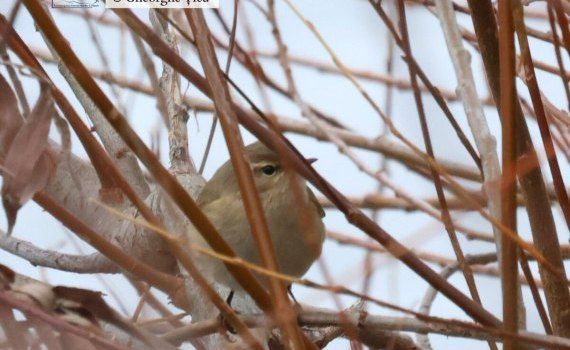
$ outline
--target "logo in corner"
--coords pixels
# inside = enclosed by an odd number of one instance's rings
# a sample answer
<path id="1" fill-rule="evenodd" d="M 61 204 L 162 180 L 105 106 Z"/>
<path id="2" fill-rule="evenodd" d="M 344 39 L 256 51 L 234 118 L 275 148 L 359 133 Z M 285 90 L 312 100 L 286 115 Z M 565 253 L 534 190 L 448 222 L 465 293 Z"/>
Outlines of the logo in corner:
<path id="1" fill-rule="evenodd" d="M 95 8 L 100 6 L 101 4 L 101 0 L 51 0 L 52 4 L 52 8 Z"/>

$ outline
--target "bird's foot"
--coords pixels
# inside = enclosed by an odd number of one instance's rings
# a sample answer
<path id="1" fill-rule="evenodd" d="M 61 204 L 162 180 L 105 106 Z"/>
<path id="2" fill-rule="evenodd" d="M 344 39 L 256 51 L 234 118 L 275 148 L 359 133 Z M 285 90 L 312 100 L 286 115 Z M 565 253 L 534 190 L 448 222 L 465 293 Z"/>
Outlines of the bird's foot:
<path id="1" fill-rule="evenodd" d="M 224 315 L 220 313 L 218 317 L 219 323 L 224 331 L 226 331 L 230 333 L 231 334 L 236 335 L 237 333 L 237 332 L 233 326 L 227 321 L 226 317 L 222 316 Z"/>
<path id="2" fill-rule="evenodd" d="M 237 334 L 236 330 L 234 328 L 227 320 L 224 316 L 224 315 L 220 313 L 218 317 L 219 321 L 219 324 L 227 331 L 232 334 Z M 231 309 L 231 305 L 233 298 L 234 294 L 234 290 L 231 290 L 226 300 L 226 302 Z M 238 312 L 234 310 L 234 311 L 237 315 Z"/>
<path id="3" fill-rule="evenodd" d="M 300 303 L 297 300 L 294 295 L 292 291 L 292 285 L 290 285 L 287 287 L 287 291 L 289 295 L 292 299 L 294 303 L 294 306 L 297 312 L 298 312 L 302 311 L 302 307 Z"/>

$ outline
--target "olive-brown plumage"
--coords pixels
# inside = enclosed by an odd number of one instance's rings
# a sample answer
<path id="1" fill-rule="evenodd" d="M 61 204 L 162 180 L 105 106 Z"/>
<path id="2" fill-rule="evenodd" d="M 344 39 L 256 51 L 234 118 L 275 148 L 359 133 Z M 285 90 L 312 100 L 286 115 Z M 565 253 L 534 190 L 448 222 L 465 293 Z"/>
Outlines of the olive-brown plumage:
<path id="1" fill-rule="evenodd" d="M 308 188 L 304 179 L 296 173 L 284 172 L 278 156 L 259 141 L 246 147 L 252 168 L 255 183 L 261 200 L 280 269 L 283 273 L 297 277 L 302 276 L 320 255 L 325 234 L 325 228 L 322 220 L 324 212 L 312 191 Z M 241 197 L 239 185 L 230 160 L 228 160 L 216 172 L 203 188 L 197 200 L 198 204 L 214 225 L 220 234 L 241 258 L 256 264 L 261 264 L 256 244 L 251 232 Z M 202 254 L 196 254 L 196 258 L 201 269 L 216 281 L 227 286 L 232 290 L 241 289 L 220 261 Z M 191 242 L 207 247 L 209 246 L 193 227 L 188 231 Z M 300 193 L 295 193 L 291 181 L 297 182 Z M 258 276 L 263 283 L 264 278 Z"/>

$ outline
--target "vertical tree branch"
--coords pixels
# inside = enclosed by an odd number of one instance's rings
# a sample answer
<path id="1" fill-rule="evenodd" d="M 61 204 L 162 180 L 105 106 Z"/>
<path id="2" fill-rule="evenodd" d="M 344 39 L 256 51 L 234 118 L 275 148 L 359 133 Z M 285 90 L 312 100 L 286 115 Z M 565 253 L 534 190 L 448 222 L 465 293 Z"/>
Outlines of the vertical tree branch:
<path id="1" fill-rule="evenodd" d="M 516 153 L 516 143 L 515 132 L 516 128 L 515 109 L 516 90 L 515 83 L 515 59 L 513 11 L 512 0 L 499 0 L 499 48 L 500 82 L 502 88 L 500 94 L 500 110 L 502 122 L 502 158 L 503 170 L 501 180 L 501 219 L 503 224 L 516 232 L 516 164 L 517 160 Z M 501 256 L 502 254 L 501 267 L 504 328 L 506 332 L 518 333 L 517 292 L 518 286 L 517 275 L 517 248 L 512 240 L 507 239 L 502 241 Z M 513 350 L 518 349 L 518 344 L 514 339 L 509 339 L 504 342 L 504 350 Z"/>
<path id="2" fill-rule="evenodd" d="M 570 57 L 570 36 L 569 23 L 565 12 L 562 4 L 562 0 L 548 0 L 548 3 L 553 6 L 556 12 L 556 16 L 558 20 L 560 28 L 561 28 L 562 36 L 566 50 Z"/>
<path id="3" fill-rule="evenodd" d="M 524 79 L 528 88 L 531 99 L 540 131 L 544 149 L 551 172 L 554 184 L 555 191 L 568 228 L 570 229 L 570 203 L 561 172 L 544 107 L 537 79 L 535 74 L 533 61 L 524 23 L 523 10 L 519 0 L 511 0 L 515 1 L 514 18 L 524 71 Z"/>
<path id="4" fill-rule="evenodd" d="M 141 39 L 134 33 L 131 33 L 132 38 L 141 60 L 142 65 L 146 72 L 148 76 L 154 97 L 156 98 L 157 104 L 157 108 L 164 123 L 168 128 L 169 126 L 168 110 L 167 105 L 166 98 L 160 88 L 159 78 L 158 77 L 152 59 L 148 54 Z"/>
<path id="5" fill-rule="evenodd" d="M 217 113 L 231 157 L 233 167 L 236 173 L 244 205 L 253 235 L 264 266 L 272 271 L 279 271 L 273 244 L 259 195 L 257 191 L 250 165 L 245 153 L 235 114 L 232 107 L 231 98 L 227 84 L 222 74 L 217 60 L 207 24 L 201 10 L 185 10 L 186 16 L 194 33 L 201 62 L 211 90 Z M 293 349 L 314 348 L 315 346 L 302 333 L 296 325 L 294 312 L 288 299 L 284 284 L 274 277 L 270 277 L 269 282 L 274 300 L 271 312 L 276 319 L 285 337 L 285 347 Z"/>
<path id="6" fill-rule="evenodd" d="M 449 0 L 436 0 L 438 15 L 447 43 L 447 47 L 453 63 L 458 83 L 458 89 L 466 116 L 481 157 L 484 181 L 484 189 L 487 195 L 487 205 L 491 215 L 500 220 L 501 216 L 500 191 L 497 185 L 500 180 L 500 166 L 496 148 L 496 141 L 489 128 L 482 105 L 478 97 L 471 66 L 470 54 L 463 46 L 461 34 L 453 7 L 453 3 Z M 522 292 L 519 286 L 517 293 L 519 297 L 518 311 L 521 328 L 524 328 L 526 312 L 522 298 Z M 493 231 L 499 264 L 502 260 L 501 247 L 502 236 L 500 230 L 493 225 Z"/>
<path id="7" fill-rule="evenodd" d="M 188 133 L 186 124 L 188 117 L 187 111 L 182 101 L 182 95 L 180 87 L 180 75 L 171 67 L 163 62 L 163 69 L 159 84 L 162 94 L 166 99 L 166 105 L 168 113 L 169 129 L 168 140 L 169 138 L 169 154 L 171 165 L 171 171 L 175 174 L 180 174 L 195 173 L 196 170 L 189 154 L 188 143 Z M 161 16 L 155 12 L 161 10 L 150 10 L 150 20 L 156 33 L 169 45 L 174 52 L 179 53 L 177 39 L 170 30 L 168 22 Z"/>
<path id="8" fill-rule="evenodd" d="M 442 209 L 442 220 L 449 237 L 454 252 L 469 289 L 470 294 L 474 301 L 482 305 L 480 297 L 476 286 L 471 267 L 467 264 L 452 221 L 443 189 L 441 178 L 434 167 L 430 166 L 431 173 L 435 187 L 438 199 Z M 408 68 L 419 118 L 425 147 L 427 153 L 432 159 L 436 159 L 434 153 L 422 99 L 417 80 L 417 73 L 413 65 L 409 64 Z M 407 26 L 407 22 L 405 10 L 405 5 L 403 0 L 398 0 L 398 6 L 400 17 L 400 32 L 402 43 L 402 48 L 407 58 L 408 63 L 412 60 L 412 54 Z M 489 342 L 490 349 L 496 350 L 497 348 L 493 342 Z"/>
<path id="9" fill-rule="evenodd" d="M 548 17 L 552 35 L 553 41 L 553 45 L 556 58 L 561 73 L 560 77 L 566 95 L 567 103 L 568 108 L 570 109 L 570 89 L 566 72 L 561 52 L 561 47 L 560 38 L 557 31 L 556 24 L 556 20 L 553 7 L 550 3 L 547 6 Z"/>
<path id="10" fill-rule="evenodd" d="M 530 222 L 535 245 L 542 255 L 565 276 L 565 272 L 560 253 L 558 239 L 548 196 L 537 157 L 520 105 L 515 103 L 515 116 L 517 120 L 516 137 L 517 141 L 516 150 L 517 157 L 524 157 L 526 162 L 530 163 L 530 169 L 526 172 L 518 175 Z M 500 101 L 501 84 L 499 80 L 499 50 L 497 28 L 493 7 L 490 0 L 467 0 L 472 13 L 472 18 L 488 81 L 495 101 Z M 545 294 L 555 334 L 566 336 L 570 336 L 570 330 L 568 330 L 570 311 L 570 295 L 565 280 L 548 270 L 543 265 L 539 265 L 539 270 L 545 286 Z"/>

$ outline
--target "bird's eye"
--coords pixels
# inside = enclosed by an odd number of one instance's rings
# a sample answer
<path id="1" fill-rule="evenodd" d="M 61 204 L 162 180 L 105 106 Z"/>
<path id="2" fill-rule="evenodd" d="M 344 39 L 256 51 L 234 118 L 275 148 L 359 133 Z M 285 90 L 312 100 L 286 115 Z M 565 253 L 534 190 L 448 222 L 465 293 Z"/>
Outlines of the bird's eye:
<path id="1" fill-rule="evenodd" d="M 274 175 L 276 173 L 277 169 L 275 166 L 271 165 L 267 165 L 263 167 L 262 166 L 261 170 L 265 175 L 270 176 Z"/>

